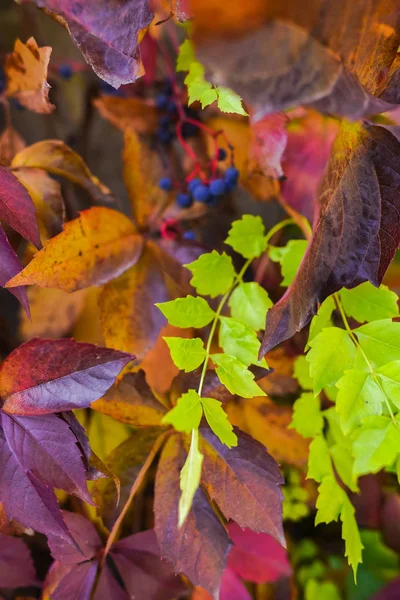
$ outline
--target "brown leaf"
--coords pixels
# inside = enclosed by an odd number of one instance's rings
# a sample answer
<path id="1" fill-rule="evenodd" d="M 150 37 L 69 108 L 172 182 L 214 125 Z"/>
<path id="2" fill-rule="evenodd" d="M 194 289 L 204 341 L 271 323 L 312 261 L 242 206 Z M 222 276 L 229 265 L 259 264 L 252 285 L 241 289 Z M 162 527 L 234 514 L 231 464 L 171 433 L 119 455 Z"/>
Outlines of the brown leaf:
<path id="1" fill-rule="evenodd" d="M 135 233 L 135 229 L 131 221 L 121 213 L 104 207 L 94 207 L 81 212 L 78 218 L 67 223 L 62 233 L 48 241 L 42 250 L 37 253 L 25 269 L 7 283 L 9 287 L 35 284 L 41 287 L 54 287 L 69 292 L 94 285 L 101 285 L 118 276 L 138 261 L 142 252 L 143 241 L 141 236 Z"/>
<path id="2" fill-rule="evenodd" d="M 140 228 L 148 225 L 149 219 L 156 209 L 160 210 L 165 204 L 168 199 L 168 194 L 159 187 L 158 182 L 163 175 L 164 171 L 160 156 L 143 141 L 139 137 L 131 128 L 125 131 L 125 141 L 123 158 L 124 164 L 124 180 L 129 196 L 132 208 L 133 215 Z"/>
<path id="3" fill-rule="evenodd" d="M 185 454 L 179 435 L 173 435 L 167 442 L 162 452 L 156 477 L 154 510 L 155 516 L 155 529 L 160 548 L 161 557 L 172 563 L 176 573 L 182 573 L 188 577 L 194 585 L 200 585 L 207 589 L 215 600 L 219 599 L 219 590 L 222 576 L 226 563 L 231 544 L 226 531 L 214 512 L 200 487 L 195 494 L 192 507 L 186 520 L 182 527 L 178 530 L 178 504 L 180 496 L 180 472 L 185 460 Z"/>
<path id="4" fill-rule="evenodd" d="M 39 169 L 22 168 L 14 171 L 15 175 L 28 191 L 36 208 L 36 215 L 41 239 L 43 243 L 52 237 L 60 233 L 62 230 L 65 218 L 65 208 L 60 185 L 56 180 L 52 178 L 44 171 Z"/>
<path id="5" fill-rule="evenodd" d="M 24 148 L 25 148 L 25 142 L 19 134 L 11 125 L 5 128 L 0 136 L 0 166 L 4 166 L 8 167 L 11 163 L 14 156 Z"/>
<path id="6" fill-rule="evenodd" d="M 282 113 L 271 114 L 256 122 L 250 119 L 251 129 L 251 142 L 249 150 L 250 159 L 260 166 L 261 170 L 266 176 L 278 179 L 284 175 L 281 164 L 282 156 L 285 150 L 288 136 L 286 128 L 289 119 L 286 114 Z"/>
<path id="7" fill-rule="evenodd" d="M 98 178 L 92 174 L 82 158 L 60 140 L 45 140 L 27 147 L 16 155 L 13 160 L 11 165 L 13 169 L 18 169 L 22 167 L 37 168 L 65 178 L 82 187 L 90 194 L 95 201 L 105 201 L 110 200 L 110 190 L 100 182 Z"/>
<path id="8" fill-rule="evenodd" d="M 18 38 L 15 42 L 13 53 L 7 56 L 5 67 L 5 71 L 7 79 L 7 84 L 6 95 L 17 98 L 23 106 L 37 113 L 51 113 L 56 107 L 49 102 L 48 95 L 50 87 L 47 81 L 47 76 L 48 66 L 52 50 L 49 46 L 39 48 L 34 38 L 32 36 L 24 45 Z"/>
<path id="9" fill-rule="evenodd" d="M 209 428 L 201 428 L 201 434 L 204 441 L 201 445 L 201 449 L 204 456 L 202 476 L 201 480 L 211 498 L 217 503 L 226 519 L 233 519 L 242 529 L 246 527 L 256 532 L 262 532 L 270 534 L 286 547 L 282 524 L 282 504 L 283 496 L 280 487 L 284 481 L 276 462 L 267 452 L 264 446 L 238 429 L 234 429 L 238 439 L 238 445 L 230 449 L 219 441 Z"/>
<path id="10" fill-rule="evenodd" d="M 92 404 L 93 409 L 108 415 L 118 420 L 136 427 L 149 427 L 159 425 L 162 418 L 167 411 L 166 407 L 154 396 L 145 379 L 143 372 L 136 373 L 128 373 L 101 398 Z"/>
<path id="11" fill-rule="evenodd" d="M 154 133 L 158 126 L 158 111 L 154 105 L 140 98 L 130 97 L 117 97 L 109 95 L 99 97 L 93 101 L 95 106 L 103 117 L 116 127 L 125 132 L 128 128 L 139 134 L 145 134 Z"/>
<path id="12" fill-rule="evenodd" d="M 23 310 L 20 311 L 20 335 L 23 341 L 29 340 L 35 337 L 42 337 L 56 339 L 62 337 L 70 332 L 84 307 L 87 297 L 87 290 L 81 290 L 72 293 L 68 293 L 62 290 L 36 287 L 32 287 L 27 290 L 28 298 L 30 305 L 31 318 L 29 319 Z"/>

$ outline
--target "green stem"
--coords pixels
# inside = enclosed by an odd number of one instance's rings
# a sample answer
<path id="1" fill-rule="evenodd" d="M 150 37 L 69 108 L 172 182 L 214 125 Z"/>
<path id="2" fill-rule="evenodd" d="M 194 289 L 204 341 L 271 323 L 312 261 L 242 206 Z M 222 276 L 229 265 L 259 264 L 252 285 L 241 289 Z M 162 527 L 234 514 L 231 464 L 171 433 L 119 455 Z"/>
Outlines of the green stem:
<path id="1" fill-rule="evenodd" d="M 360 352 L 364 359 L 367 365 L 372 377 L 381 390 L 392 421 L 397 427 L 397 422 L 396 420 L 389 402 L 377 376 L 367 356 L 359 343 L 357 338 L 352 330 L 350 326 L 339 297 L 338 293 L 333 294 L 336 305 L 339 311 L 344 324 L 345 328 L 354 344 Z"/>

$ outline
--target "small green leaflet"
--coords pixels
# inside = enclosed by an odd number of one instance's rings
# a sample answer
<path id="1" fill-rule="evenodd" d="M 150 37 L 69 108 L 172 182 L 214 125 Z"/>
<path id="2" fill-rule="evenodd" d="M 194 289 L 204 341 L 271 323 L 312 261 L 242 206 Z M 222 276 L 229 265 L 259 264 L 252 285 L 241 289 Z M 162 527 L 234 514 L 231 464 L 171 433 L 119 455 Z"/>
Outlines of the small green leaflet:
<path id="1" fill-rule="evenodd" d="M 298 381 L 301 387 L 306 390 L 311 390 L 313 387 L 313 381 L 310 375 L 310 367 L 309 363 L 304 355 L 299 355 L 295 361 L 294 366 L 294 373 L 293 371 L 294 376 Z"/>
<path id="2" fill-rule="evenodd" d="M 217 366 L 216 372 L 222 384 L 232 393 L 244 398 L 251 398 L 259 396 L 266 396 L 265 392 L 254 382 L 254 374 L 249 371 L 246 366 L 233 356 L 222 354 L 214 354 L 210 357 Z"/>
<path id="3" fill-rule="evenodd" d="M 242 98 L 230 89 L 231 88 L 221 87 L 216 88 L 218 96 L 218 107 L 220 111 L 228 113 L 232 113 L 239 114 L 244 116 L 248 116 L 248 113 L 244 109 L 242 105 Z"/>
<path id="4" fill-rule="evenodd" d="M 331 317 L 332 313 L 335 309 L 335 305 L 333 297 L 329 296 L 320 306 L 317 315 L 313 317 L 310 327 L 307 347 L 309 347 L 310 343 L 324 328 L 329 327 L 333 325 Z"/>
<path id="5" fill-rule="evenodd" d="M 267 242 L 265 234 L 265 228 L 260 216 L 244 215 L 241 219 L 233 222 L 225 243 L 231 246 L 237 252 L 247 259 L 259 257 L 265 251 L 267 246 Z"/>
<path id="6" fill-rule="evenodd" d="M 188 89 L 188 104 L 192 104 L 193 102 L 198 101 L 201 103 L 203 109 L 210 104 L 217 100 L 218 97 L 216 89 L 212 87 L 211 83 L 207 82 L 204 78 L 204 68 L 199 62 L 193 62 L 190 66 L 189 72 L 185 79 L 185 83 Z"/>
<path id="7" fill-rule="evenodd" d="M 267 292 L 256 282 L 250 282 L 246 283 L 242 283 L 233 291 L 228 303 L 230 308 L 232 317 L 244 323 L 256 331 L 261 330 L 265 328 L 266 312 L 272 306 L 272 302 L 269 297 Z"/>
<path id="8" fill-rule="evenodd" d="M 361 541 L 360 534 L 355 517 L 355 510 L 346 494 L 343 505 L 340 517 L 342 522 L 342 537 L 345 542 L 345 555 L 348 559 L 348 562 L 353 570 L 355 582 L 356 580 L 358 566 L 362 561 L 362 555 L 363 545 Z"/>
<path id="9" fill-rule="evenodd" d="M 390 402 L 400 409 L 400 361 L 396 360 L 384 365 L 375 372 L 380 381 L 385 394 Z"/>
<path id="10" fill-rule="evenodd" d="M 214 298 L 227 292 L 231 287 L 234 281 L 235 273 L 231 257 L 224 253 L 220 254 L 214 250 L 212 252 L 201 255 L 198 259 L 191 263 L 184 265 L 192 272 L 193 276 L 190 282 L 196 289 L 199 294 L 204 295 L 208 295 Z"/>
<path id="11" fill-rule="evenodd" d="M 354 362 L 356 354 L 356 348 L 351 340 L 349 335 L 345 330 L 335 327 L 330 327 L 322 330 L 310 343 L 311 349 L 306 356 L 310 364 L 310 374 L 314 382 L 314 393 L 318 395 L 324 387 L 333 385 L 337 382 L 346 370 L 351 368 Z"/>
<path id="12" fill-rule="evenodd" d="M 345 312 L 360 323 L 395 317 L 399 315 L 398 300 L 398 295 L 382 284 L 378 289 L 369 282 L 366 282 L 350 290 L 342 289 L 340 293 L 341 301 Z"/>
<path id="13" fill-rule="evenodd" d="M 315 397 L 312 393 L 303 393 L 296 401 L 293 406 L 293 414 L 289 429 L 295 429 L 299 434 L 305 438 L 313 438 L 322 432 L 324 422 L 320 407 L 320 401 L 319 397 Z"/>
<path id="14" fill-rule="evenodd" d="M 353 444 L 353 454 L 355 458 L 353 473 L 358 476 L 369 473 L 375 473 L 383 468 L 392 466 L 400 452 L 400 423 L 394 424 L 389 417 L 381 416 L 367 417 L 363 422 L 355 437 Z"/>
<path id="15" fill-rule="evenodd" d="M 342 600 L 342 595 L 340 591 L 335 584 L 331 581 L 319 581 L 316 579 L 310 579 L 306 581 L 305 592 L 305 600 Z"/>
<path id="16" fill-rule="evenodd" d="M 322 523 L 329 523 L 338 519 L 342 508 L 345 495 L 346 495 L 344 491 L 338 484 L 334 475 L 328 475 L 323 478 L 318 490 L 318 497 L 316 503 L 317 512 L 315 520 L 315 525 Z"/>
<path id="17" fill-rule="evenodd" d="M 190 339 L 177 337 L 165 337 L 163 338 L 169 347 L 172 359 L 175 365 L 181 370 L 188 372 L 193 371 L 203 363 L 206 355 L 203 340 L 199 338 Z"/>
<path id="18" fill-rule="evenodd" d="M 225 354 L 233 356 L 248 367 L 250 364 L 266 366 L 265 358 L 258 362 L 258 354 L 260 347 L 260 342 L 255 332 L 249 327 L 241 322 L 229 317 L 220 317 L 219 343 Z"/>
<path id="19" fill-rule="evenodd" d="M 189 295 L 183 298 L 180 298 L 162 303 L 155 304 L 167 319 L 170 324 L 176 327 L 185 328 L 193 327 L 194 328 L 201 328 L 207 325 L 213 320 L 215 313 L 210 307 L 205 299 Z"/>
<path id="20" fill-rule="evenodd" d="M 185 521 L 190 511 L 194 496 L 200 484 L 203 457 L 198 448 L 198 430 L 193 428 L 190 449 L 186 460 L 180 474 L 180 488 L 182 493 L 179 501 L 178 512 L 178 528 L 181 528 Z"/>
<path id="21" fill-rule="evenodd" d="M 359 492 L 356 479 L 353 475 L 353 465 L 354 461 L 349 449 L 340 445 L 336 444 L 329 448 L 329 449 L 335 468 L 344 484 L 353 492 Z"/>
<path id="22" fill-rule="evenodd" d="M 189 71 L 192 63 L 196 61 L 195 57 L 193 43 L 189 39 L 185 39 L 179 48 L 179 53 L 178 53 L 176 69 L 178 72 L 183 71 Z"/>
<path id="23" fill-rule="evenodd" d="M 333 475 L 332 465 L 328 447 L 326 441 L 322 435 L 318 435 L 311 443 L 309 449 L 308 469 L 307 478 L 311 478 L 320 483 L 324 477 L 328 475 Z"/>
<path id="24" fill-rule="evenodd" d="M 282 284 L 284 286 L 289 286 L 292 282 L 298 270 L 307 248 L 308 242 L 305 240 L 292 240 L 284 247 L 272 247 L 269 252 L 271 260 L 281 263 L 283 279 Z"/>
<path id="25" fill-rule="evenodd" d="M 370 373 L 352 369 L 345 372 L 343 376 L 336 384 L 339 390 L 336 402 L 336 407 L 341 419 L 342 428 L 344 433 L 347 434 L 359 426 L 365 417 L 382 414 L 382 404 L 386 401 L 381 388 L 372 377 Z"/>
<path id="26" fill-rule="evenodd" d="M 400 360 L 400 323 L 387 319 L 374 321 L 354 330 L 361 346 L 373 367 L 380 367 L 392 361 Z"/>
<path id="27" fill-rule="evenodd" d="M 221 402 L 212 398 L 201 398 L 201 402 L 203 406 L 205 417 L 212 431 L 216 434 L 220 441 L 229 447 L 236 446 L 238 442 L 236 434 L 233 432 L 233 428 L 224 410 L 223 410 Z"/>
<path id="28" fill-rule="evenodd" d="M 195 390 L 189 390 L 188 392 L 183 394 L 178 400 L 176 406 L 169 411 L 163 418 L 161 422 L 164 424 L 171 424 L 177 431 L 189 433 L 192 430 L 198 428 L 202 417 L 202 407 L 200 402 L 200 398 Z"/>

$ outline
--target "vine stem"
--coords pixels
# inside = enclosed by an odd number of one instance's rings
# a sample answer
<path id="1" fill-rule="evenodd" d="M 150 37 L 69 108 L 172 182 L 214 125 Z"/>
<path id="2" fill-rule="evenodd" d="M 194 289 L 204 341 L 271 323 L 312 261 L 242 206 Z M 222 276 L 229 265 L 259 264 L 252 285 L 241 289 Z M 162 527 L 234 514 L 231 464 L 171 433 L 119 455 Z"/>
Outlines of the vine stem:
<path id="1" fill-rule="evenodd" d="M 334 293 L 333 295 L 336 306 L 340 313 L 345 329 L 348 333 L 351 339 L 356 347 L 360 352 L 364 359 L 367 365 L 371 375 L 375 382 L 382 391 L 384 399 L 390 415 L 392 421 L 397 427 L 397 422 L 389 402 L 381 386 L 373 368 L 367 356 L 361 346 L 358 340 L 350 326 L 339 297 L 338 293 Z"/>

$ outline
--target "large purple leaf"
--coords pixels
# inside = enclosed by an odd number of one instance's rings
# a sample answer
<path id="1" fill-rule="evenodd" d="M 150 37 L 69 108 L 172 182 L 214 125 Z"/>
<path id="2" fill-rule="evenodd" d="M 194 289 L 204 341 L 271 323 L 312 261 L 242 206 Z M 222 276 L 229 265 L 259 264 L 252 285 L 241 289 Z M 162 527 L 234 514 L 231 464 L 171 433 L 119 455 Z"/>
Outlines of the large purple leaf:
<path id="1" fill-rule="evenodd" d="M 27 547 L 21 539 L 5 536 L 0 533 L 0 588 L 12 588 L 38 585 L 34 565 L 29 551 Z"/>
<path id="2" fill-rule="evenodd" d="M 215 600 L 218 599 L 222 576 L 231 546 L 229 538 L 225 529 L 211 507 L 203 491 L 200 487 L 194 496 L 192 508 L 183 526 L 178 529 L 178 504 L 180 496 L 180 473 L 185 460 L 185 454 L 179 436 L 175 435 L 168 440 L 163 450 L 156 476 L 154 509 L 155 515 L 155 529 L 160 549 L 161 557 L 166 559 L 173 564 L 175 572 L 185 574 L 194 585 L 200 585 L 209 591 Z"/>
<path id="3" fill-rule="evenodd" d="M 62 515 L 76 545 L 71 544 L 68 540 L 53 536 L 48 536 L 48 541 L 52 555 L 54 559 L 64 564 L 77 564 L 93 558 L 94 556 L 102 546 L 101 540 L 95 528 L 91 522 L 81 515 L 66 511 L 62 511 Z M 79 553 L 76 546 L 80 549 Z"/>
<path id="4" fill-rule="evenodd" d="M 279 302 L 267 312 L 266 328 L 261 350 L 261 356 L 284 340 L 289 338 L 305 326 L 317 310 L 318 304 L 328 296 L 343 287 L 352 288 L 365 281 L 379 285 L 400 243 L 400 143 L 397 137 L 399 128 L 388 129 L 377 125 L 359 125 L 351 126 L 343 124 L 334 148 L 322 186 L 320 197 L 320 216 L 315 225 L 313 235 L 305 256 L 293 282 Z"/>
<path id="5" fill-rule="evenodd" d="M 73 40 L 97 75 L 116 88 L 123 84 L 132 83 L 141 74 L 138 38 L 142 30 L 148 27 L 152 21 L 153 15 L 149 7 L 149 0 L 98 0 L 94 2 L 83 2 L 79 0 L 23 0 L 34 1 L 38 7 L 43 8 L 54 14 L 57 19 L 65 23 Z"/>
<path id="6" fill-rule="evenodd" d="M 14 456 L 24 470 L 31 473 L 40 480 L 53 487 L 62 489 L 69 493 L 77 496 L 86 502 L 93 504 L 86 483 L 86 472 L 75 436 L 65 421 L 54 415 L 46 415 L 27 417 L 3 414 L 2 419 L 2 425 L 8 445 Z"/>
<path id="7" fill-rule="evenodd" d="M 102 569 L 96 588 L 94 595 L 92 600 L 129 600 L 136 597 L 133 595 L 129 597 L 127 593 L 116 580 L 109 566 L 105 564 Z M 143 597 L 144 600 L 148 597 Z"/>
<path id="8" fill-rule="evenodd" d="M 17 255 L 11 246 L 3 229 L 0 223 L 0 286 L 3 288 L 8 281 L 22 270 L 22 266 Z M 29 304 L 26 292 L 26 288 L 23 286 L 18 286 L 18 287 L 10 289 L 11 293 L 19 300 L 26 312 L 29 316 Z"/>
<path id="9" fill-rule="evenodd" d="M 31 527 L 36 530 L 47 535 L 59 536 L 67 540 L 72 541 L 61 513 L 56 497 L 52 488 L 38 479 L 30 473 L 25 472 L 8 446 L 3 430 L 0 428 L 0 498 L 8 518 L 13 518 L 27 528 Z"/>
<path id="10" fill-rule="evenodd" d="M 35 216 L 36 208 L 27 190 L 9 170 L 0 166 L 0 220 L 4 221 L 39 249 L 41 245 L 39 231 Z"/>
<path id="11" fill-rule="evenodd" d="M 372 598 L 372 600 L 398 600 L 400 596 L 400 578 L 396 578 L 390 582 L 386 585 L 376 594 Z"/>
<path id="12" fill-rule="evenodd" d="M 262 532 L 270 534 L 284 546 L 286 545 L 282 525 L 282 505 L 283 495 L 280 487 L 284 482 L 277 463 L 268 453 L 263 445 L 235 427 L 235 432 L 238 437 L 238 445 L 230 449 L 225 445 L 207 428 L 201 428 L 201 434 L 206 443 L 201 444 L 204 457 L 202 475 L 202 481 L 211 498 L 216 502 L 224 515 L 228 519 L 233 519 L 242 529 L 246 527 L 256 532 Z"/>
<path id="13" fill-rule="evenodd" d="M 68 572 L 61 580 L 55 591 L 51 596 L 51 600 L 90 600 L 92 593 L 96 577 L 98 565 L 97 561 L 88 561 L 78 565 Z"/>
<path id="14" fill-rule="evenodd" d="M 90 403 L 102 396 L 111 386 L 120 371 L 134 357 L 125 353 L 89 344 L 75 342 L 71 339 L 51 340 L 33 339 L 14 350 L 4 362 L 0 371 L 0 396 L 4 401 L 3 410 L 11 414 L 28 415 L 37 415 L 88 407 Z"/>
<path id="15" fill-rule="evenodd" d="M 111 554 L 127 591 L 131 598 L 139 597 L 148 600 L 169 600 L 178 596 L 185 589 L 180 579 L 174 575 L 172 566 L 167 561 L 161 561 L 157 540 L 153 530 L 148 530 L 130 536 L 119 541 L 113 546 Z"/>

